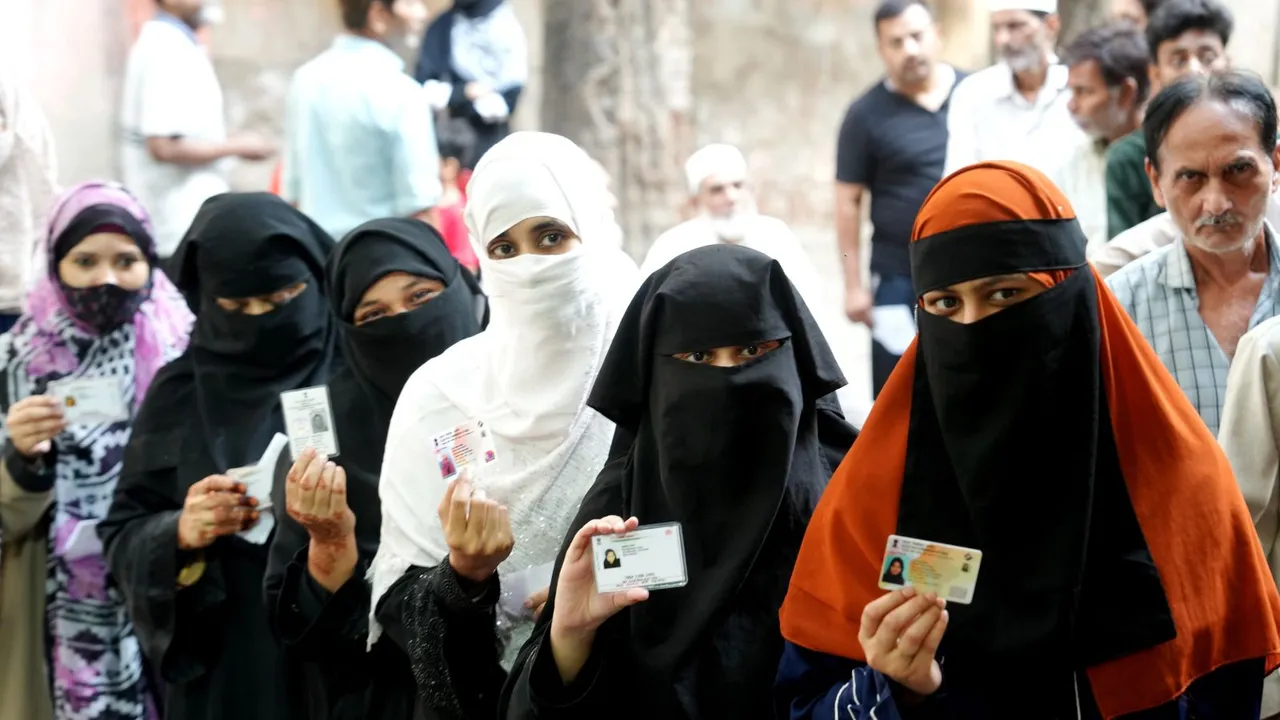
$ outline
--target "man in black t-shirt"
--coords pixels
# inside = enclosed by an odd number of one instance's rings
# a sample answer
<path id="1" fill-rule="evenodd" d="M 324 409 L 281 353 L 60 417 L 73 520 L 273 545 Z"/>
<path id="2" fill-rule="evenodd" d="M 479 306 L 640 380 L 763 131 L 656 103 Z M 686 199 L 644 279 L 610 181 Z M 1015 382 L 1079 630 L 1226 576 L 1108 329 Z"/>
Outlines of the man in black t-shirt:
<path id="1" fill-rule="evenodd" d="M 888 74 L 849 107 L 840 130 L 837 149 L 836 194 L 836 222 L 845 280 L 845 308 L 848 318 L 871 327 L 873 390 L 877 395 L 913 335 L 915 298 L 910 276 L 909 247 L 912 228 L 918 210 L 942 174 L 947 144 L 947 113 L 950 94 L 963 74 L 936 60 L 940 47 L 938 28 L 928 9 L 918 0 L 884 0 L 874 15 L 879 52 Z M 869 288 L 863 279 L 861 227 L 864 203 L 869 192 L 872 228 L 870 267 L 873 282 Z"/>

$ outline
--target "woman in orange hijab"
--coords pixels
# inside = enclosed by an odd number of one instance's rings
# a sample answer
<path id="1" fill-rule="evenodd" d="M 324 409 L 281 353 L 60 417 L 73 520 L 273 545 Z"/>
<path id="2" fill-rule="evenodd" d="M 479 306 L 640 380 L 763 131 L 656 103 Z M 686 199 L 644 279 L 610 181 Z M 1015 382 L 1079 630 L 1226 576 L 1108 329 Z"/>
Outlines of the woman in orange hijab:
<path id="1" fill-rule="evenodd" d="M 1027 166 L 1002 162 L 972 165 L 944 178 L 917 215 L 911 251 L 913 279 L 919 299 L 919 334 L 879 396 L 861 435 L 835 475 L 809 526 L 780 616 L 786 650 L 777 682 L 781 718 L 1149 718 L 1257 719 L 1263 676 L 1280 664 L 1280 601 L 1228 463 L 1187 399 L 1084 258 L 1085 239 L 1065 197 L 1045 176 Z M 950 603 L 910 586 L 887 593 L 879 588 L 891 534 L 980 550 L 983 554 L 971 604 Z"/>

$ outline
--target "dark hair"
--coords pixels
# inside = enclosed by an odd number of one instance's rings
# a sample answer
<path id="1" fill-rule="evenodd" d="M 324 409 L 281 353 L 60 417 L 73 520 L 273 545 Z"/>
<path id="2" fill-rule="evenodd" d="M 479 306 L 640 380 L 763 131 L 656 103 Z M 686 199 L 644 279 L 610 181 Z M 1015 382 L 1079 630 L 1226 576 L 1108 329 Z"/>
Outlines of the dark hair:
<path id="1" fill-rule="evenodd" d="M 895 19 L 900 16 L 913 6 L 921 6 L 932 14 L 932 9 L 922 0 L 883 0 L 878 7 L 874 15 L 874 26 L 878 36 L 881 23 L 887 21 Z"/>
<path id="2" fill-rule="evenodd" d="M 1150 15 L 1146 33 L 1151 62 L 1157 61 L 1159 45 L 1174 40 L 1190 30 L 1200 30 L 1212 32 L 1218 36 L 1225 47 L 1228 43 L 1233 30 L 1233 18 L 1229 10 L 1217 0 L 1168 0 L 1159 6 L 1155 13 Z"/>
<path id="3" fill-rule="evenodd" d="M 459 164 L 465 167 L 470 163 L 477 139 L 475 130 L 465 118 L 437 117 L 436 134 L 438 151 L 442 160 L 451 158 L 457 160 Z"/>
<path id="4" fill-rule="evenodd" d="M 1140 3 L 1149 19 L 1152 14 L 1153 14 L 1164 4 L 1165 0 L 1140 0 Z"/>
<path id="5" fill-rule="evenodd" d="M 1257 124 L 1259 145 L 1270 157 L 1277 147 L 1277 110 L 1275 100 L 1261 78 L 1252 73 L 1241 71 L 1228 71 L 1204 76 L 1196 75 L 1185 77 L 1161 90 L 1153 99 L 1147 109 L 1143 124 L 1143 131 L 1148 157 L 1154 167 L 1159 171 L 1158 152 L 1172 125 L 1190 108 L 1203 102 L 1218 101 L 1251 116 Z"/>
<path id="6" fill-rule="evenodd" d="M 1119 87 L 1128 79 L 1135 80 L 1137 91 L 1134 102 L 1140 104 L 1146 100 L 1150 91 L 1150 78 L 1148 72 L 1148 54 L 1146 42 L 1141 32 L 1126 22 L 1117 22 L 1090 29 L 1080 34 L 1064 51 L 1064 63 L 1070 67 L 1089 61 L 1096 62 L 1108 87 Z"/>
<path id="7" fill-rule="evenodd" d="M 395 0 L 340 0 L 343 24 L 349 30 L 357 31 L 365 29 L 368 21 L 368 14 L 371 7 L 376 3 L 380 3 L 389 8 L 394 4 Z"/>

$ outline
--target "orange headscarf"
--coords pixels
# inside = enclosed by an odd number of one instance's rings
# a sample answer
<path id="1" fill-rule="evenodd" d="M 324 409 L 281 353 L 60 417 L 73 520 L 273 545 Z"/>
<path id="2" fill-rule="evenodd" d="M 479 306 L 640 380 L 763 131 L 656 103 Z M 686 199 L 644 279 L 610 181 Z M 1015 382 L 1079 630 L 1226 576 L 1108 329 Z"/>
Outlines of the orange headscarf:
<path id="1" fill-rule="evenodd" d="M 1135 514 L 1160 577 L 1177 634 L 1173 640 L 1086 668 L 1095 698 L 1105 718 L 1152 708 L 1177 698 L 1196 679 L 1230 663 L 1264 657 L 1267 673 L 1280 665 L 1280 601 L 1248 513 L 1224 455 L 1191 404 L 1104 283 L 1095 274 L 1101 372 L 1120 469 Z M 810 650 L 865 661 L 857 635 L 863 607 L 883 594 L 877 584 L 888 536 L 896 532 L 906 460 L 917 352 L 913 342 L 882 391 L 856 443 L 835 474 L 809 526 L 780 616 L 785 639 Z M 1014 162 L 971 165 L 944 179 L 929 196 L 916 219 L 913 242 L 966 227 L 1030 220 L 1071 219 L 1075 215 L 1062 193 L 1041 173 Z M 1057 267 L 1040 281 L 1052 286 L 1062 281 L 1072 270 Z"/>

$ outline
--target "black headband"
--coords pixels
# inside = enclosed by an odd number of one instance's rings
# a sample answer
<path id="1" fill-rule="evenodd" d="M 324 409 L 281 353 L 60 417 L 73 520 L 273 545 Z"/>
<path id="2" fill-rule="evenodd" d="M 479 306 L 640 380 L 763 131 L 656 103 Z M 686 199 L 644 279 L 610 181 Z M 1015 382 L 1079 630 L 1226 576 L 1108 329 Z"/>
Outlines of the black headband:
<path id="1" fill-rule="evenodd" d="M 146 229 L 142 221 L 123 207 L 112 204 L 97 204 L 85 208 L 78 213 L 54 241 L 54 262 L 59 262 L 79 243 L 102 228 L 112 226 L 118 227 L 131 237 L 151 264 L 156 262 L 153 237 Z"/>
<path id="2" fill-rule="evenodd" d="M 917 240 L 910 247 L 911 269 L 916 295 L 978 278 L 1019 273 L 1076 268 L 1086 263 L 1086 238 L 1075 218 L 1048 220 L 1022 220 L 965 226 Z"/>

